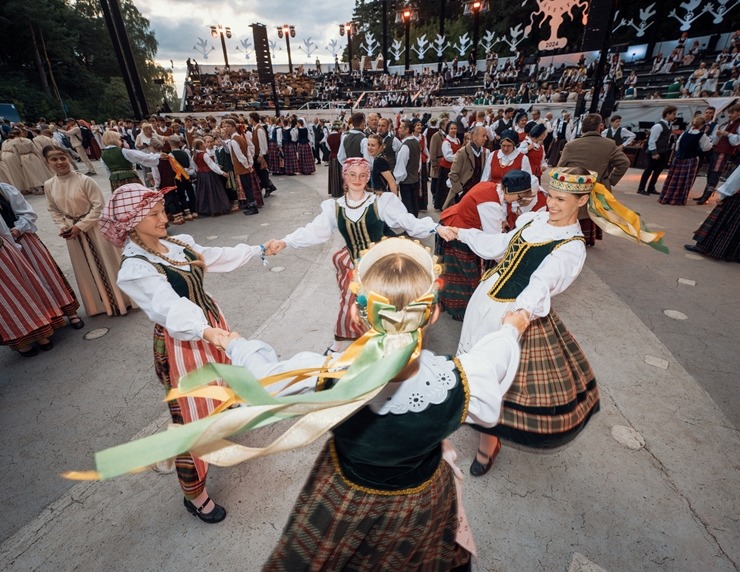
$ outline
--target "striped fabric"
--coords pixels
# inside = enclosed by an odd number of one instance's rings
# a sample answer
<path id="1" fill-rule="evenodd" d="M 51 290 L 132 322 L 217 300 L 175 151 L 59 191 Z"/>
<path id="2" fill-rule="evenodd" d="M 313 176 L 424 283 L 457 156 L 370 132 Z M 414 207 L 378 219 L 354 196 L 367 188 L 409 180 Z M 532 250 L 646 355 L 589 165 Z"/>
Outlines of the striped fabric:
<path id="1" fill-rule="evenodd" d="M 65 323 L 62 312 L 51 294 L 46 288 L 31 266 L 17 249 L 10 243 L 0 237 L 0 274 L 3 278 L 3 283 L 0 289 L 0 345 L 6 345 L 15 350 L 41 339 L 51 336 L 56 328 L 64 327 Z"/>
<path id="2" fill-rule="evenodd" d="M 304 175 L 313 174 L 316 166 L 312 150 L 308 143 L 299 143 L 297 146 L 298 158 L 299 172 Z"/>
<path id="3" fill-rule="evenodd" d="M 700 160 L 698 157 L 687 159 L 676 159 L 669 170 L 658 200 L 660 204 L 681 205 L 685 205 L 696 177 Z"/>
<path id="4" fill-rule="evenodd" d="M 65 316 L 75 316 L 80 305 L 71 286 L 44 244 L 35 233 L 25 233 L 19 238 L 19 242 L 23 248 L 21 252 L 25 258 L 34 269 L 36 274 L 51 294 Z"/>
<path id="5" fill-rule="evenodd" d="M 280 149 L 275 141 L 270 140 L 268 143 L 268 164 L 270 172 L 274 175 L 283 175 L 283 170 L 282 159 L 280 156 Z"/>
<path id="6" fill-rule="evenodd" d="M 258 207 L 264 207 L 264 201 L 262 193 L 261 184 L 256 169 L 253 169 L 250 174 L 250 179 L 252 187 L 253 195 L 256 203 Z"/>
<path id="7" fill-rule="evenodd" d="M 349 289 L 352 279 L 352 271 L 354 267 L 349 250 L 346 246 L 338 251 L 333 255 L 332 260 L 336 270 L 336 276 L 340 294 L 339 312 L 335 329 L 335 339 L 340 340 L 351 340 L 359 338 L 365 333 L 366 329 L 359 327 L 351 320 L 350 309 L 355 304 L 355 296 Z"/>
<path id="8" fill-rule="evenodd" d="M 553 447 L 561 445 L 573 439 L 599 407 L 599 396 L 593 371 L 581 348 L 554 311 L 545 317 L 532 321 L 521 339 L 521 358 L 518 371 L 511 387 L 504 397 L 500 424 L 490 429 L 475 427 L 485 432 L 533 447 Z"/>
<path id="9" fill-rule="evenodd" d="M 445 461 L 438 477 L 420 492 L 404 495 L 376 495 L 358 490 L 347 484 L 335 470 L 327 444 L 317 459 L 309 477 L 302 490 L 277 546 L 263 567 L 263 571 L 312 571 L 351 570 L 357 572 L 380 570 L 446 572 L 467 563 L 471 555 L 455 543 L 457 528 L 457 498 L 452 471 Z"/>
<path id="10" fill-rule="evenodd" d="M 740 194 L 736 194 L 731 197 L 725 199 L 715 207 L 693 236 L 697 242 L 696 246 L 702 254 L 720 260 L 740 262 Z"/>
<path id="11" fill-rule="evenodd" d="M 455 320 L 462 321 L 469 301 L 481 279 L 481 260 L 464 242 L 453 240 L 442 244 L 442 261 L 444 269 L 442 276 L 443 284 L 439 294 L 439 298 L 443 309 Z"/>
<path id="12" fill-rule="evenodd" d="M 294 175 L 298 172 L 299 166 L 296 144 L 290 141 L 286 142 L 285 139 L 282 147 L 283 155 L 284 173 L 287 175 Z"/>
<path id="13" fill-rule="evenodd" d="M 172 338 L 164 327 L 158 324 L 154 328 L 154 340 L 153 347 L 155 371 L 158 378 L 167 390 L 178 386 L 179 378 L 209 362 L 222 363 L 230 363 L 224 352 L 203 341 L 183 341 Z M 203 461 L 188 454 L 176 457 L 175 465 L 181 487 L 186 498 L 193 499 L 204 491 L 208 465 Z M 204 418 L 221 403 L 211 399 L 190 397 L 179 399 L 175 403 L 169 402 L 170 413 L 174 423 L 183 424 Z M 211 326 L 229 329 L 224 317 L 219 311 L 219 319 Z"/>

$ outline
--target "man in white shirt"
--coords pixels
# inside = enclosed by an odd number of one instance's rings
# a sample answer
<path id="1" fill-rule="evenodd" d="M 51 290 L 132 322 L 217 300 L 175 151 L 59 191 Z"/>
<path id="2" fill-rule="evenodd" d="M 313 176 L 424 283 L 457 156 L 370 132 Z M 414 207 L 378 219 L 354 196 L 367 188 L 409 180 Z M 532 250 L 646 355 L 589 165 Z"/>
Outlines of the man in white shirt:
<path id="1" fill-rule="evenodd" d="M 396 165 L 393 171 L 393 175 L 399 188 L 402 201 L 409 212 L 415 216 L 419 215 L 419 193 L 421 150 L 419 141 L 413 136 L 413 127 L 411 121 L 405 119 L 400 122 L 398 133 L 402 139 L 401 146 L 396 156 Z"/>
<path id="2" fill-rule="evenodd" d="M 621 151 L 625 147 L 630 145 L 632 141 L 636 138 L 636 134 L 625 128 L 621 127 L 621 116 L 617 115 L 611 115 L 609 128 L 608 128 L 601 132 L 601 136 L 607 138 L 614 140 L 617 146 L 617 149 Z"/>
<path id="3" fill-rule="evenodd" d="M 361 112 L 356 112 L 351 115 L 350 121 L 352 128 L 342 136 L 337 158 L 340 164 L 344 166 L 344 162 L 347 158 L 356 157 L 360 157 L 365 158 L 372 166 L 372 159 L 367 150 L 367 138 L 364 132 L 365 126 L 365 115 Z"/>

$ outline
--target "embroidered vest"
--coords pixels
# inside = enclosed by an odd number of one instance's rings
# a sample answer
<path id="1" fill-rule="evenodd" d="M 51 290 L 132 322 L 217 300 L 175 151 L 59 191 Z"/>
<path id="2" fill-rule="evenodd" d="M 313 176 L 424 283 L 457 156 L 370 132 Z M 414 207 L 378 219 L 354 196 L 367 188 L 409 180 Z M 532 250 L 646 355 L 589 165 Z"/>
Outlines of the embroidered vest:
<path id="1" fill-rule="evenodd" d="M 547 256 L 562 245 L 570 241 L 579 240 L 585 243 L 585 239 L 581 236 L 538 243 L 529 243 L 522 237 L 523 231 L 531 225 L 531 221 L 521 228 L 514 236 L 508 246 L 503 258 L 496 266 L 485 273 L 480 281 L 484 281 L 495 273 L 499 274 L 498 278 L 488 293 L 489 297 L 498 302 L 514 302 L 519 294 L 526 288 L 532 275 Z"/>
<path id="2" fill-rule="evenodd" d="M 131 163 L 124 157 L 121 148 L 117 147 L 111 147 L 102 150 L 101 158 L 110 172 L 110 181 L 117 181 L 137 176 L 133 170 Z"/>
<path id="3" fill-rule="evenodd" d="M 378 241 L 384 236 L 385 228 L 385 224 L 378 214 L 377 200 L 373 204 L 366 208 L 362 216 L 355 222 L 345 216 L 345 208 L 340 206 L 337 201 L 336 207 L 337 223 L 338 229 L 345 241 L 353 260 L 359 258 L 360 252 L 370 247 L 371 244 Z"/>

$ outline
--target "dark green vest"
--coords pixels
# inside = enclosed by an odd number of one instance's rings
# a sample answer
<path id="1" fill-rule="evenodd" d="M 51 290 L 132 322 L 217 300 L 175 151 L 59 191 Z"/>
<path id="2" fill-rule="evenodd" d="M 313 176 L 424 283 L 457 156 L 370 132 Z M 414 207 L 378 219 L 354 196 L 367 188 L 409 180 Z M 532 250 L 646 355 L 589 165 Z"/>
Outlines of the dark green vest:
<path id="1" fill-rule="evenodd" d="M 377 208 L 377 199 L 370 207 L 366 208 L 364 213 L 356 223 L 346 217 L 344 208 L 337 202 L 336 206 L 337 224 L 339 232 L 344 238 L 353 260 L 358 259 L 362 251 L 369 248 L 371 244 L 380 241 L 385 234 L 385 223 L 379 216 Z"/>
<path id="2" fill-rule="evenodd" d="M 565 239 L 536 243 L 530 243 L 523 239 L 522 232 L 531 224 L 531 220 L 521 228 L 514 236 L 508 246 L 503 258 L 496 266 L 485 273 L 482 279 L 484 281 L 495 273 L 500 275 L 487 295 L 494 300 L 500 302 L 514 302 L 518 296 L 528 285 L 531 277 L 546 257 L 563 244 L 575 240 L 585 241 L 584 237 L 580 236 Z"/>
<path id="3" fill-rule="evenodd" d="M 137 176 L 133 169 L 132 165 L 123 155 L 121 148 L 117 147 L 111 147 L 102 151 L 101 158 L 110 172 L 109 181 L 117 181 L 130 178 Z"/>

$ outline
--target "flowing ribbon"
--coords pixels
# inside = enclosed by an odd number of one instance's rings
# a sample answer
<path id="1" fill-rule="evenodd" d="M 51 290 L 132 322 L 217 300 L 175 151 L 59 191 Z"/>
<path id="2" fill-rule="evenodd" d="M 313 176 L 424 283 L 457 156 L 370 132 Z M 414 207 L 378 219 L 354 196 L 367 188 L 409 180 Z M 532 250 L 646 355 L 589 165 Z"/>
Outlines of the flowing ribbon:
<path id="1" fill-rule="evenodd" d="M 175 179 L 178 181 L 189 180 L 189 175 L 182 165 L 172 156 L 168 154 L 167 158 L 175 174 Z"/>
<path id="2" fill-rule="evenodd" d="M 306 446 L 320 437 L 366 404 L 420 352 L 421 333 L 417 331 L 402 335 L 406 344 L 398 345 L 399 336 L 385 334 L 372 329 L 355 342 L 335 361 L 324 368 L 294 370 L 257 380 L 247 369 L 225 364 L 208 364 L 182 378 L 177 389 L 168 393 L 167 400 L 183 397 L 210 397 L 223 402 L 216 411 L 203 419 L 170 428 L 166 431 L 95 453 L 96 471 L 63 473 L 64 478 L 75 480 L 107 479 L 144 469 L 148 466 L 188 451 L 207 462 L 220 466 L 230 466 L 250 459 Z M 267 447 L 256 448 L 239 445 L 227 440 L 231 436 L 298 416 L 302 417 Z M 291 378 L 290 384 L 314 376 L 335 378 L 338 382 L 330 389 L 316 393 L 277 397 L 268 390 L 277 381 Z M 229 387 L 207 385 L 219 379 L 223 380 Z M 233 404 L 246 404 L 240 408 L 228 409 Z M 349 369 L 336 371 L 349 364 Z"/>
<path id="3" fill-rule="evenodd" d="M 668 254 L 669 250 L 663 243 L 664 232 L 653 232 L 648 229 L 643 222 L 640 215 L 617 201 L 611 192 L 602 184 L 596 182 L 589 196 L 588 208 L 589 218 L 606 233 L 625 238 L 641 244 L 645 244 L 661 252 Z"/>

